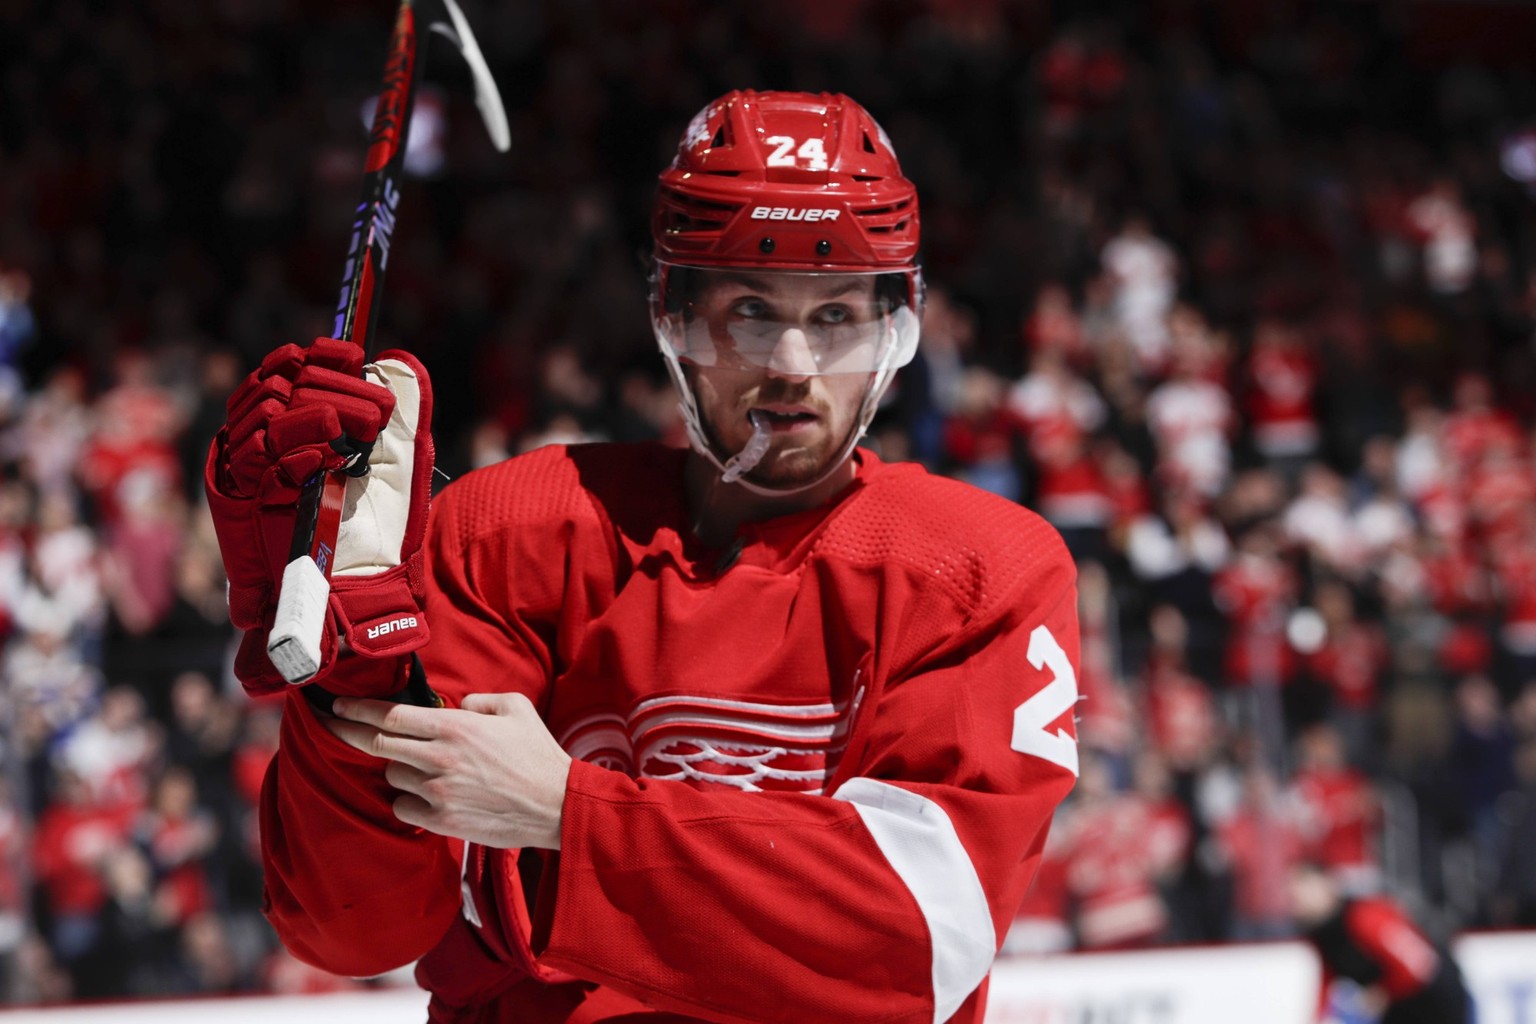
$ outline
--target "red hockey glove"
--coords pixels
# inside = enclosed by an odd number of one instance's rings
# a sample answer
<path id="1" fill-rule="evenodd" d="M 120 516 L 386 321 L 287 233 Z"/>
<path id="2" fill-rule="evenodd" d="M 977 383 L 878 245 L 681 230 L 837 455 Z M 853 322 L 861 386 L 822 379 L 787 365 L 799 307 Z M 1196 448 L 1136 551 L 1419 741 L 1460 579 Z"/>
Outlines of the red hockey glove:
<path id="1" fill-rule="evenodd" d="M 236 662 L 236 672 L 251 694 L 274 693 L 287 685 L 268 659 L 265 648 L 291 540 L 299 494 L 310 476 L 366 459 L 370 471 L 349 481 L 334 568 L 319 680 L 333 669 L 341 637 L 358 653 L 373 659 L 407 653 L 427 642 L 420 554 L 433 462 L 430 382 L 423 367 L 407 353 L 387 352 L 364 372 L 360 347 L 323 337 L 307 348 L 289 345 L 272 352 L 228 401 L 228 423 L 212 444 L 205 472 L 205 485 L 228 577 L 231 621 L 246 632 Z M 341 672 L 335 681 L 352 683 L 337 691 L 378 696 L 398 689 L 405 672 Z"/>

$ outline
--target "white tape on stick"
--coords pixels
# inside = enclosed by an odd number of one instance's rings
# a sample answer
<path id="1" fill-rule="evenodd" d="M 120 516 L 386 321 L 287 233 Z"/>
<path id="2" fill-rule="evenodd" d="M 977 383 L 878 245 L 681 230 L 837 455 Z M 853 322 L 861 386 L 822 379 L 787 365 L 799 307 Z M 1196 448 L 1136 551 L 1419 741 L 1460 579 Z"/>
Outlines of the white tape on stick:
<path id="1" fill-rule="evenodd" d="M 320 650 L 329 595 L 329 582 L 311 557 L 305 555 L 290 562 L 284 570 L 277 613 L 268 643 L 268 653 L 274 665 L 289 683 L 298 685 L 313 677 L 320 666 Z"/>

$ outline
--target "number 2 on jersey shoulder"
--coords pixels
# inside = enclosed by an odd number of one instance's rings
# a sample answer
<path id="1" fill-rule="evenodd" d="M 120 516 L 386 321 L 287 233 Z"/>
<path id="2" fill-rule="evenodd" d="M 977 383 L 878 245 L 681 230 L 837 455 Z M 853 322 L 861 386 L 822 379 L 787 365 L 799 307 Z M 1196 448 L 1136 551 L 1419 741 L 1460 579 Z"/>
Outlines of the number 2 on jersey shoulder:
<path id="1" fill-rule="evenodd" d="M 1026 657 L 1034 668 L 1045 671 L 1051 678 L 1046 686 L 1032 695 L 1014 710 L 1013 731 L 1010 746 L 1016 751 L 1048 760 L 1078 775 L 1078 756 L 1076 740 L 1066 729 L 1059 727 L 1052 733 L 1047 726 L 1075 708 L 1078 699 L 1076 673 L 1066 653 L 1046 626 L 1042 624 L 1032 631 Z"/>

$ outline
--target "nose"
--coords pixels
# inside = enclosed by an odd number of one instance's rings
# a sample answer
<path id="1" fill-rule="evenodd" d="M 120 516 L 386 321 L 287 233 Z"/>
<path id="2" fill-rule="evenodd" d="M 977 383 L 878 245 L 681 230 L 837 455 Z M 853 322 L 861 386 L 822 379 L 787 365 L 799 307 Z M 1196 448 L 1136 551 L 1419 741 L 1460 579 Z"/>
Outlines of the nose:
<path id="1" fill-rule="evenodd" d="M 773 375 L 793 379 L 802 379 L 816 373 L 818 369 L 806 331 L 791 326 L 780 333 L 769 360 L 768 369 Z"/>

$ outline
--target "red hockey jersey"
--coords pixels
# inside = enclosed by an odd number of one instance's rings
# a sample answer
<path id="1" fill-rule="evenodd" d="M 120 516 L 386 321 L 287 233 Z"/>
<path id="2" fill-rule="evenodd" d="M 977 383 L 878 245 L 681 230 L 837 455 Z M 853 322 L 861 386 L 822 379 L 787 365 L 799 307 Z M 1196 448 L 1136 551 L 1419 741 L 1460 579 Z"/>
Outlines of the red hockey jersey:
<path id="1" fill-rule="evenodd" d="M 302 699 L 289 698 L 282 743 L 263 792 L 263 836 L 270 920 L 299 957 L 340 973 L 372 974 L 421 957 L 417 975 L 432 992 L 434 1021 L 594 1021 L 656 1012 L 655 1020 L 980 1022 L 988 969 L 1038 864 L 1050 817 L 1076 777 L 1074 709 L 1078 637 L 1072 564 L 1056 533 L 1032 512 L 973 488 L 860 452 L 857 481 L 825 506 L 743 527 L 730 551 L 702 549 L 687 530 L 682 453 L 654 445 L 547 448 L 468 475 L 435 500 L 427 542 L 432 643 L 422 656 L 431 684 L 455 706 L 471 691 L 524 692 L 572 756 L 559 853 L 467 848 L 395 820 L 382 765 L 331 738 Z M 337 671 L 379 670 L 360 661 Z"/>

